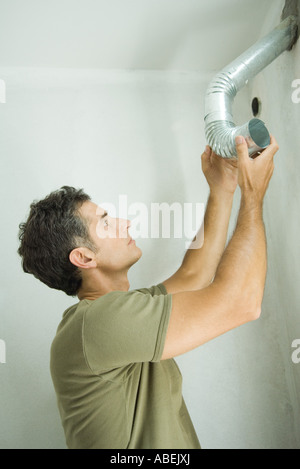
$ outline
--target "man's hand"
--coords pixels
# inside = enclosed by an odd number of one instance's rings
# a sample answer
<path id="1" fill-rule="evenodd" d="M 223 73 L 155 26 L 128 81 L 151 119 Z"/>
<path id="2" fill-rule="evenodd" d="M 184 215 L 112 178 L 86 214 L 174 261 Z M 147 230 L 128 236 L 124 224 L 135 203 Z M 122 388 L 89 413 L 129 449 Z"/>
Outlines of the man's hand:
<path id="1" fill-rule="evenodd" d="M 238 137 L 236 141 L 238 158 L 238 183 L 241 189 L 242 195 L 248 198 L 254 198 L 258 203 L 262 204 L 267 189 L 274 170 L 274 157 L 279 148 L 278 144 L 275 138 L 271 135 L 271 143 L 257 158 L 253 159 L 249 158 L 247 143 L 243 137 Z"/>
<path id="2" fill-rule="evenodd" d="M 201 159 L 202 161 L 202 169 L 210 188 L 211 193 L 231 194 L 235 194 L 234 193 L 238 184 L 238 164 L 236 159 L 226 159 L 219 156 L 214 153 L 208 145 L 205 151 L 202 155 Z"/>

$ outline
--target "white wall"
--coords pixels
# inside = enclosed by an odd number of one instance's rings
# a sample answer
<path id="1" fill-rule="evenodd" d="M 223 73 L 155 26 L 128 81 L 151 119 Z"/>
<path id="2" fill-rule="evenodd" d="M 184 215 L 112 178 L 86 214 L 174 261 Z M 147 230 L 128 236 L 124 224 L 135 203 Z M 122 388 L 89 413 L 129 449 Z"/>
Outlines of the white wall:
<path id="1" fill-rule="evenodd" d="M 7 103 L 0 108 L 1 116 L 0 145 L 2 150 L 1 163 L 2 183 L 1 187 L 2 251 L 1 290 L 1 339 L 5 340 L 7 348 L 7 363 L 1 367 L 0 447 L 64 447 L 64 442 L 49 373 L 49 348 L 64 309 L 76 301 L 61 293 L 50 290 L 32 277 L 22 273 L 19 259 L 16 253 L 18 224 L 27 216 L 30 203 L 65 184 L 83 187 L 97 203 L 108 201 L 117 204 L 119 194 L 127 194 L 128 204 L 141 201 L 149 206 L 151 202 L 206 202 L 207 189 L 201 170 L 200 156 L 204 147 L 201 105 L 207 80 L 198 74 L 125 72 L 109 72 L 1 69 L 1 76 L 7 84 Z M 184 240 L 143 240 L 138 241 L 144 253 L 140 262 L 130 274 L 131 288 L 154 284 L 163 280 L 176 269 L 184 253 Z"/>
<path id="2" fill-rule="evenodd" d="M 293 341 L 300 338 L 300 291 L 298 286 L 300 278 L 299 264 L 300 254 L 299 228 L 300 185 L 299 181 L 300 167 L 299 153 L 300 145 L 299 129 L 300 119 L 300 103 L 293 102 L 292 96 L 296 89 L 292 87 L 293 80 L 300 78 L 300 46 L 299 41 L 293 51 L 282 55 L 250 84 L 249 104 L 255 96 L 261 100 L 261 118 L 279 142 L 280 150 L 276 157 L 276 169 L 265 202 L 264 214 L 268 243 L 269 265 L 262 314 L 259 321 L 236 330 L 214 341 L 178 360 L 187 371 L 185 379 L 185 389 L 189 403 L 193 406 L 198 432 L 206 448 L 279 448 L 283 449 L 300 448 L 300 363 L 292 362 Z M 261 31 L 262 37 L 278 24 L 283 5 L 278 3 L 270 12 Z"/>
<path id="3" fill-rule="evenodd" d="M 299 226 L 300 186 L 299 176 L 300 172 L 300 137 L 299 133 L 300 117 L 300 41 L 290 53 L 285 53 L 259 76 L 254 83 L 253 90 L 253 95 L 261 97 L 262 103 L 262 111 L 261 118 L 270 124 L 270 130 L 276 137 L 280 145 L 280 151 L 276 160 L 276 169 L 273 179 L 271 189 L 266 200 L 265 213 L 266 224 L 268 229 L 269 251 L 269 271 L 265 299 L 265 320 L 267 331 L 273 339 L 272 350 L 277 347 L 281 353 L 280 373 L 273 372 L 273 379 L 269 384 L 278 395 L 278 406 L 291 420 L 291 433 L 295 436 L 297 449 L 300 447 L 300 363 L 293 363 L 291 356 L 294 350 L 291 346 L 295 339 L 300 339 L 300 291 L 298 287 L 300 276 L 299 264 L 300 254 Z M 272 15 L 268 16 L 262 32 L 268 31 L 277 21 L 275 10 Z M 288 392 L 286 396 L 280 392 L 278 382 L 286 380 Z M 297 89 L 291 85 L 298 78 Z"/>
<path id="4" fill-rule="evenodd" d="M 65 448 L 49 371 L 49 348 L 64 309 L 75 301 L 62 293 L 51 290 L 21 271 L 19 258 L 16 253 L 18 224 L 25 218 L 31 202 L 66 184 L 84 188 L 98 204 L 103 200 L 118 203 L 118 194 L 126 194 L 129 202 L 206 202 L 207 186 L 201 171 L 200 156 L 205 145 L 203 126 L 203 99 L 210 76 L 196 73 L 162 72 L 117 72 L 109 71 L 1 68 L 0 75 L 7 84 L 7 103 L 0 106 L 1 189 L 1 260 L 0 304 L 1 312 L 0 339 L 6 340 L 7 364 L 0 364 L 0 448 Z M 203 448 L 300 448 L 299 427 L 299 404 L 300 366 L 291 362 L 291 340 L 300 338 L 299 309 L 299 267 L 298 215 L 299 199 L 299 114 L 300 106 L 291 102 L 291 81 L 299 76 L 299 44 L 296 51 L 281 58 L 239 95 L 234 106 L 240 124 L 249 118 L 252 97 L 260 96 L 263 106 L 262 117 L 279 141 L 281 148 L 274 177 L 266 201 L 265 216 L 269 247 L 269 270 L 263 312 L 260 320 L 231 332 L 178 359 L 184 378 L 184 394 Z M 184 253 L 184 240 L 144 240 L 137 241 L 145 254 L 130 274 L 131 288 L 150 285 L 163 280 L 176 269 Z M 276 10 L 265 24 L 266 33 L 279 20 Z M 239 199 L 237 194 L 231 228 L 233 227 Z"/>
<path id="5" fill-rule="evenodd" d="M 263 19 L 276 2 L 280 0 L 99 0 L 5 0 L 0 0 L 0 66 L 33 66 L 53 68 L 115 69 L 164 70 L 211 70 L 218 69 L 222 60 L 225 64 L 252 44 L 259 33 Z"/>

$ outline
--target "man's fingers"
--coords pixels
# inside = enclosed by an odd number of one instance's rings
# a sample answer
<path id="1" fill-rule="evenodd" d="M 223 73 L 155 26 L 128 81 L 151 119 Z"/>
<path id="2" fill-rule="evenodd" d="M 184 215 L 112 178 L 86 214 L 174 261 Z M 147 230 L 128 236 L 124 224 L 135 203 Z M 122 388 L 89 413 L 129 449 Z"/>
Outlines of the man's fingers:
<path id="1" fill-rule="evenodd" d="M 279 150 L 279 146 L 274 136 L 271 135 L 271 141 L 269 146 L 264 150 L 262 154 L 264 157 L 268 157 L 272 159 L 278 151 Z"/>
<path id="2" fill-rule="evenodd" d="M 205 173 L 208 169 L 210 164 L 209 161 L 210 158 L 209 157 L 204 151 L 201 156 L 201 163 L 202 171 Z"/>
<path id="3" fill-rule="evenodd" d="M 202 166 L 203 164 L 205 165 L 210 164 L 212 151 L 210 147 L 207 145 L 204 152 L 201 156 L 202 162 Z"/>
<path id="4" fill-rule="evenodd" d="M 242 136 L 237 136 L 235 140 L 237 152 L 238 159 L 241 161 L 245 160 L 243 161 L 249 160 L 249 157 L 248 146 L 244 137 Z M 273 159 L 274 156 L 279 149 L 278 143 L 277 142 L 274 136 L 271 135 L 271 141 L 269 146 L 259 154 L 254 155 L 253 160 L 261 158 L 261 157 Z"/>
<path id="5" fill-rule="evenodd" d="M 272 135 L 270 145 L 259 153 L 253 156 L 252 157 L 253 160 L 259 159 L 257 160 L 267 159 L 271 161 L 272 161 L 276 153 L 279 149 L 279 148 L 278 144 L 276 140 Z"/>
<path id="6" fill-rule="evenodd" d="M 235 139 L 237 153 L 238 159 L 239 161 L 244 162 L 249 160 L 248 146 L 244 137 L 242 136 L 237 136 Z"/>

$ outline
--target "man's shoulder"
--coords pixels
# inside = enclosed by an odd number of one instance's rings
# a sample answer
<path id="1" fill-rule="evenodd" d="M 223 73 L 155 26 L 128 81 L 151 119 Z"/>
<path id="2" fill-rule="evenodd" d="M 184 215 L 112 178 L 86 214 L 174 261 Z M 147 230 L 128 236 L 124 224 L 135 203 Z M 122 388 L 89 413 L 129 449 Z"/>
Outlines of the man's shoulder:
<path id="1" fill-rule="evenodd" d="M 150 296 L 161 295 L 166 295 L 167 293 L 165 286 L 161 283 L 148 288 L 142 288 L 134 290 L 132 291 L 137 291 L 145 294 L 149 293 L 152 295 Z"/>
<path id="2" fill-rule="evenodd" d="M 122 291 L 113 291 L 106 294 L 95 300 L 88 300 L 84 299 L 66 309 L 63 314 L 62 319 L 58 327 L 57 332 L 58 333 L 65 329 L 69 329 L 70 327 L 75 326 L 82 322 L 86 316 L 88 317 L 92 315 L 95 310 L 98 313 L 102 311 L 107 314 L 111 307 L 115 308 L 118 306 L 124 306 L 128 301 L 129 305 L 133 299 L 134 300 L 135 295 L 149 295 L 153 297 L 161 295 L 167 295 L 167 292 L 163 284 L 158 284 L 150 287 L 139 288 L 130 290 L 126 292 Z"/>

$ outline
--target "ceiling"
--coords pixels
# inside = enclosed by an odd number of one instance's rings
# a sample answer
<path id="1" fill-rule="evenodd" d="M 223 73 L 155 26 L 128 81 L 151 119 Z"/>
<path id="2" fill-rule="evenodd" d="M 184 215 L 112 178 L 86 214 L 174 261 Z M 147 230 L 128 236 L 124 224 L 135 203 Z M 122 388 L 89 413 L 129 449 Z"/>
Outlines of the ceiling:
<path id="1" fill-rule="evenodd" d="M 258 39 L 268 11 L 280 4 L 280 0 L 0 0 L 0 68 L 10 66 L 115 69 L 171 70 L 206 71 L 217 70 L 226 65 Z"/>

